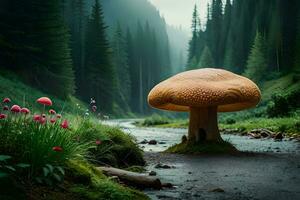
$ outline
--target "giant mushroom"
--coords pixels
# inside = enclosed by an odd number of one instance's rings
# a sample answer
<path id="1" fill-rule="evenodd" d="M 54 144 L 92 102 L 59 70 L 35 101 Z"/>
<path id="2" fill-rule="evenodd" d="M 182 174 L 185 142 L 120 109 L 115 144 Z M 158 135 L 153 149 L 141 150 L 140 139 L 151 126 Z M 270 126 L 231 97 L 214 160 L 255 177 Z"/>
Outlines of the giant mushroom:
<path id="1" fill-rule="evenodd" d="M 201 69 L 186 71 L 173 76 L 155 86 L 150 92 L 148 96 L 148 103 L 153 107 L 158 109 L 174 111 L 189 112 L 188 141 L 197 142 L 207 141 L 218 142 L 222 141 L 218 127 L 217 112 L 229 112 L 238 111 L 256 106 L 259 102 L 261 97 L 260 91 L 256 84 L 247 78 L 222 69 L 206 68 Z"/>

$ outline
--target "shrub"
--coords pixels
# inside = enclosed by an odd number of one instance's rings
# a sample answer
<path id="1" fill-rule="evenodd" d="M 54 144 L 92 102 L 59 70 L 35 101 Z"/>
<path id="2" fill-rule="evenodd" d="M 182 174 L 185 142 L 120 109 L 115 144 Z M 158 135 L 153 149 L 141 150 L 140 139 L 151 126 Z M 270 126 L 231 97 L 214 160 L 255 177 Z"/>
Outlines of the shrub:
<path id="1" fill-rule="evenodd" d="M 145 119 L 142 124 L 144 126 L 148 126 L 159 125 L 166 124 L 170 123 L 170 120 L 168 118 L 160 116 L 160 115 L 155 114 Z"/>
<path id="2" fill-rule="evenodd" d="M 276 94 L 272 96 L 272 102 L 268 105 L 267 110 L 267 115 L 270 117 L 279 117 L 288 116 L 292 112 L 298 108 L 300 108 L 300 100 L 299 102 L 300 96 L 300 90 L 296 90 L 294 91 L 284 95 L 280 94 Z"/>

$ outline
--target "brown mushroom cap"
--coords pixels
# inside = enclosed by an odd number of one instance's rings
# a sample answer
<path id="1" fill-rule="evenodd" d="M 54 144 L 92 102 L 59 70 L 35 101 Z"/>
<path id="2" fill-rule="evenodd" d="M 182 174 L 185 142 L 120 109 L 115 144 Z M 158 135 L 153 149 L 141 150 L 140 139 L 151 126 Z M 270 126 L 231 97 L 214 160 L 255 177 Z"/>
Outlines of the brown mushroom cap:
<path id="1" fill-rule="evenodd" d="M 226 112 L 237 111 L 252 107 L 254 107 L 260 101 L 261 95 L 260 91 L 256 84 L 247 78 L 222 69 L 206 68 L 201 69 L 186 71 L 178 74 L 156 85 L 150 92 L 148 96 L 148 102 L 151 106 L 159 109 L 177 111 L 189 111 L 189 107 L 207 107 L 218 106 L 218 112 Z"/>

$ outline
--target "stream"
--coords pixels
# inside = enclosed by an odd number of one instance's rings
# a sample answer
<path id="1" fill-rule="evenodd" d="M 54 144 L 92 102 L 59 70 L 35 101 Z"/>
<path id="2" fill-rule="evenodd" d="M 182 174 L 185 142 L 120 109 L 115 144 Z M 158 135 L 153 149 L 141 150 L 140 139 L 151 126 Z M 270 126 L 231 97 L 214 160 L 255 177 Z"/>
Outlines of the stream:
<path id="1" fill-rule="evenodd" d="M 272 139 L 251 139 L 247 136 L 227 135 L 222 135 L 223 139 L 231 142 L 239 151 L 255 152 L 239 156 L 229 155 L 216 155 L 212 156 L 204 155 L 199 156 L 170 154 L 160 153 L 174 144 L 180 142 L 182 135 L 188 133 L 186 129 L 151 128 L 137 127 L 133 124 L 136 120 L 125 119 L 123 120 L 110 120 L 101 123 L 113 126 L 117 126 L 127 133 L 133 135 L 139 143 L 145 139 L 149 141 L 153 139 L 158 141 L 158 145 L 139 144 L 145 153 L 145 158 L 147 162 L 147 170 L 151 171 L 155 171 L 162 182 L 172 183 L 175 187 L 156 191 L 158 190 L 145 190 L 144 192 L 152 199 L 226 199 L 230 200 L 239 199 L 270 199 L 275 200 L 288 199 L 295 200 L 300 199 L 300 143 L 296 141 L 291 141 L 287 139 L 277 142 Z M 171 169 L 156 169 L 155 165 L 159 163 L 166 164 L 172 167 Z"/>

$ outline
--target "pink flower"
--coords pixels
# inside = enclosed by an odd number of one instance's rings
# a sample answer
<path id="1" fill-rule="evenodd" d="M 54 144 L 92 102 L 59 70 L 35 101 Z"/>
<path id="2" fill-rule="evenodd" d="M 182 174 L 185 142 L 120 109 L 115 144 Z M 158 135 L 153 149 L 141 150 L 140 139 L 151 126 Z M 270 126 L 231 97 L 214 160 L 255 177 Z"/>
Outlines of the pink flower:
<path id="1" fill-rule="evenodd" d="M 56 117 L 59 119 L 62 117 L 61 114 L 57 114 Z"/>
<path id="2" fill-rule="evenodd" d="M 10 103 L 11 102 L 10 98 L 4 98 L 3 101 L 3 103 Z"/>
<path id="3" fill-rule="evenodd" d="M 51 149 L 54 151 L 59 152 L 63 151 L 63 148 L 59 146 L 55 146 Z"/>
<path id="4" fill-rule="evenodd" d="M 37 115 L 37 114 L 33 116 L 33 120 L 37 122 L 38 122 L 42 119 L 41 115 Z"/>
<path id="5" fill-rule="evenodd" d="M 7 118 L 7 115 L 3 114 L 0 114 L 0 119 L 4 119 Z"/>
<path id="6" fill-rule="evenodd" d="M 57 121 L 55 120 L 57 119 L 54 118 L 50 119 L 51 124 L 52 123 L 55 123 Z"/>
<path id="7" fill-rule="evenodd" d="M 96 145 L 100 145 L 102 143 L 101 140 L 96 140 L 95 144 L 96 142 Z"/>
<path id="8" fill-rule="evenodd" d="M 61 123 L 61 127 L 65 129 L 67 129 L 69 126 L 69 122 L 66 120 L 65 120 Z"/>
<path id="9" fill-rule="evenodd" d="M 5 111 L 9 110 L 9 108 L 6 104 L 3 108 L 4 111 L 5 109 Z"/>
<path id="10" fill-rule="evenodd" d="M 22 108 L 20 111 L 20 112 L 25 114 L 26 115 L 30 113 L 30 110 L 27 108 Z"/>
<path id="11" fill-rule="evenodd" d="M 13 105 L 11 108 L 11 112 L 18 113 L 21 111 L 21 107 L 17 105 Z"/>
<path id="12" fill-rule="evenodd" d="M 50 109 L 49 112 L 49 114 L 53 115 L 56 114 L 56 111 L 52 109 Z"/>

